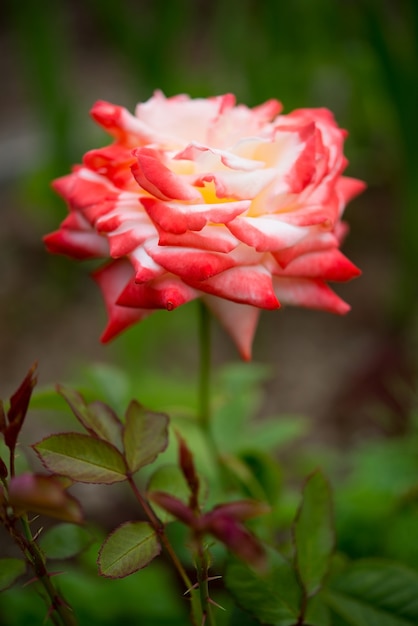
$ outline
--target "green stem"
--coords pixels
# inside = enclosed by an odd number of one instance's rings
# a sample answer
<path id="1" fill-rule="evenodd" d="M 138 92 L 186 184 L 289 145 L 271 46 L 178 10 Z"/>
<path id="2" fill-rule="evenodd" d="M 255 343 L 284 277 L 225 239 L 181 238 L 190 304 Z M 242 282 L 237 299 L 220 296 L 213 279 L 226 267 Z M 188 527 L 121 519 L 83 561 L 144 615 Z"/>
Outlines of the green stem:
<path id="1" fill-rule="evenodd" d="M 224 474 L 224 469 L 221 457 L 218 448 L 217 443 L 213 435 L 211 421 L 210 384 L 211 361 L 210 322 L 210 312 L 203 303 L 199 300 L 199 345 L 200 349 L 199 354 L 200 359 L 199 366 L 198 410 L 198 417 L 202 432 L 204 434 L 208 448 L 212 455 L 218 475 L 218 479 L 221 481 Z"/>
<path id="2" fill-rule="evenodd" d="M 44 555 L 33 538 L 29 523 L 26 516 L 22 516 L 21 521 L 25 538 L 17 533 L 15 529 L 13 534 L 14 538 L 23 551 L 30 563 L 38 580 L 43 587 L 50 601 L 51 620 L 56 624 L 67 626 L 76 626 L 77 622 L 73 613 L 63 598 L 52 583 L 50 575 L 47 570 Z"/>
<path id="3" fill-rule="evenodd" d="M 208 557 L 207 552 L 202 543 L 202 537 L 197 539 L 199 544 L 197 559 L 197 571 L 201 606 L 205 621 L 204 622 L 205 626 L 216 626 L 216 621 L 214 616 L 214 612 L 209 601 L 208 576 Z"/>
<path id="4" fill-rule="evenodd" d="M 193 624 L 199 626 L 198 621 L 200 616 L 199 601 L 195 590 L 191 581 L 178 557 L 169 541 L 163 524 L 156 515 L 146 499 L 143 496 L 137 486 L 132 476 L 128 476 L 128 482 L 137 500 L 144 512 L 164 547 L 190 595 L 191 600 Z"/>
<path id="5" fill-rule="evenodd" d="M 199 342 L 200 352 L 199 375 L 199 417 L 202 428 L 204 432 L 209 433 L 210 431 L 210 343 L 210 314 L 203 302 L 199 301 Z"/>

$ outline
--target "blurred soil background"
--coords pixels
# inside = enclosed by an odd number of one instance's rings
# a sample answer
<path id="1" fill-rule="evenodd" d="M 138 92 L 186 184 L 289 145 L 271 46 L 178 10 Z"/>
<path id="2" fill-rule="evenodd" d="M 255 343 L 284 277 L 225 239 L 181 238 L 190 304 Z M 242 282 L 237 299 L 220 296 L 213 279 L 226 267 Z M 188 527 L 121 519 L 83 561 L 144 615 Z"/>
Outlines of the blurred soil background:
<path id="1" fill-rule="evenodd" d="M 0 397 L 7 398 L 35 360 L 39 361 L 40 385 L 69 381 L 90 360 L 138 367 L 139 398 L 141 367 L 188 374 L 196 369 L 197 335 L 193 304 L 171 313 L 160 312 L 107 347 L 98 342 L 106 318 L 100 293 L 88 275 L 91 266 L 46 254 L 41 237 L 57 227 L 67 212 L 63 202 L 50 191 L 50 179 L 67 173 L 86 151 L 109 140 L 89 119 L 88 112 L 95 99 L 105 99 L 132 109 L 137 101 L 148 99 L 157 87 L 168 96 L 182 91 L 198 97 L 233 92 L 239 101 L 252 106 L 272 97 L 283 101 L 285 114 L 298 107 L 330 107 L 340 125 L 350 130 L 345 149 L 350 162 L 347 174 L 367 181 L 368 190 L 348 206 L 345 216 L 352 230 L 342 250 L 364 271 L 362 277 L 351 283 L 337 286 L 338 293 L 353 306 L 346 318 L 292 308 L 262 315 L 254 346 L 253 361 L 271 365 L 271 377 L 267 387 L 266 412 L 304 413 L 314 420 L 317 437 L 343 443 L 366 436 L 405 431 L 412 402 L 416 401 L 418 244 L 418 3 L 414 0 L 296 0 L 292 3 L 279 0 L 124 0 L 10 1 L 3 6 L 0 24 L 0 69 L 2 80 L 0 107 L 0 199 L 2 215 L 0 233 Z M 233 345 L 214 321 L 214 362 L 217 366 L 238 358 Z"/>

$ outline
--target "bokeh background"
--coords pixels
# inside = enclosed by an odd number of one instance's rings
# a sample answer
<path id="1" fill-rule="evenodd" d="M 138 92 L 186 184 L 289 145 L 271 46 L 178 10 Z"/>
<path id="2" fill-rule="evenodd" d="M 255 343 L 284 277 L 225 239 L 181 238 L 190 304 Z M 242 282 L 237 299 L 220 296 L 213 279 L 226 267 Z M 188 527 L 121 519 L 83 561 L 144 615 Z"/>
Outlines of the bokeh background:
<path id="1" fill-rule="evenodd" d="M 341 126 L 350 130 L 345 151 L 351 163 L 346 173 L 367 181 L 368 190 L 350 205 L 345 214 L 352 230 L 343 250 L 363 271 L 362 278 L 337 290 L 354 308 L 345 319 L 293 308 L 263 315 L 254 345 L 254 360 L 272 365 L 269 401 L 281 410 L 307 413 L 318 418 L 318 434 L 347 435 L 359 428 L 396 430 L 403 427 L 411 397 L 403 387 L 412 380 L 416 351 L 418 251 L 418 6 L 416 0 L 296 0 L 290 3 L 279 0 L 123 0 L 116 5 L 110 0 L 24 0 L 6 3 L 0 25 L 0 69 L 3 83 L 0 104 L 0 195 L 2 216 L 0 234 L 0 375 L 2 396 L 6 396 L 34 360 L 39 360 L 41 384 L 68 378 L 87 360 L 126 364 L 140 371 L 155 366 L 178 373 L 194 368 L 197 356 L 193 305 L 171 313 L 159 313 L 106 348 L 97 341 L 106 318 L 101 298 L 89 276 L 90 266 L 46 255 L 40 238 L 57 227 L 67 210 L 49 188 L 50 180 L 66 173 L 85 151 L 109 141 L 90 119 L 88 112 L 95 99 L 106 99 L 130 108 L 159 88 L 169 95 L 185 91 L 195 97 L 233 91 L 239 100 L 252 106 L 272 97 L 283 101 L 285 113 L 297 107 L 329 106 Z M 233 347 L 214 323 L 215 364 L 237 357 Z M 361 410 L 372 400 L 389 405 L 390 423 L 378 424 Z"/>
<path id="2" fill-rule="evenodd" d="M 63 202 L 50 191 L 50 180 L 68 172 L 87 150 L 108 143 L 108 137 L 90 121 L 88 112 L 95 99 L 106 99 L 130 109 L 160 88 L 167 96 L 182 92 L 201 97 L 233 91 L 239 101 L 252 106 L 272 97 L 282 101 L 286 113 L 297 107 L 329 107 L 340 125 L 350 130 L 345 149 L 350 162 L 347 174 L 367 181 L 368 190 L 348 206 L 345 216 L 352 228 L 343 250 L 364 271 L 361 278 L 335 289 L 353 306 L 346 318 L 291 308 L 262 314 L 253 349 L 254 363 L 269 367 L 259 414 L 303 414 L 310 424 L 301 443 L 293 443 L 301 459 L 311 442 L 320 442 L 328 451 L 320 457 L 338 479 L 342 467 L 328 460 L 349 449 L 350 478 L 335 489 L 339 546 L 352 556 L 378 555 L 403 559 L 418 570 L 416 532 L 418 517 L 417 461 L 418 227 L 418 2 L 414 0 L 119 0 L 8 0 L 0 10 L 0 213 L 0 397 L 8 398 L 33 362 L 38 359 L 40 388 L 61 382 L 118 392 L 125 384 L 122 373 L 127 373 L 138 398 L 158 402 L 159 395 L 178 400 L 194 380 L 198 358 L 196 309 L 193 303 L 170 313 L 160 311 L 106 347 L 98 342 L 106 317 L 100 293 L 88 275 L 93 266 L 46 254 L 41 237 L 56 228 L 67 212 Z M 74 581 L 75 594 L 88 612 L 94 592 L 96 610 L 118 610 L 107 585 L 96 581 L 93 558 L 89 585 Z M 233 344 L 213 321 L 213 363 L 215 372 L 238 358 Z M 36 414 L 25 430 L 27 440 L 33 441 L 33 430 L 59 430 L 57 415 Z M 136 601 L 139 587 L 129 581 L 116 593 L 127 604 Z M 146 604 L 159 576 L 151 571 L 141 602 Z M 87 503 L 101 514 L 108 501 L 101 494 Z M 85 623 L 114 624 L 102 615 L 87 614 Z M 124 507 L 104 511 L 110 528 Z M 302 462 L 300 480 L 313 465 Z M 21 605 L 17 593 L 10 615 Z M 296 497 L 293 491 L 289 509 L 293 511 Z M 280 458 L 285 476 L 286 453 Z"/>

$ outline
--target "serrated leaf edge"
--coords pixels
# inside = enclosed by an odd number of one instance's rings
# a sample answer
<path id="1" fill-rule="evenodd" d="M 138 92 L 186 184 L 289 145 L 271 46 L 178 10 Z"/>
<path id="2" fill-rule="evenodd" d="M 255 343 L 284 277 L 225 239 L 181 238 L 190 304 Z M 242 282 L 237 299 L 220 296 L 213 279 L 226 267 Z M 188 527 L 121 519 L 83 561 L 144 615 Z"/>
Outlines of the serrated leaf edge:
<path id="1" fill-rule="evenodd" d="M 153 559 L 160 554 L 162 548 L 156 532 L 148 522 L 140 522 L 148 525 L 151 530 L 153 531 L 153 535 L 157 541 L 158 547 L 158 553 L 154 555 L 151 559 L 144 564 L 126 574 L 120 575 L 113 575 L 105 574 L 101 567 L 101 563 L 100 563 L 103 551 L 111 538 L 121 529 L 128 526 L 139 522 L 136 522 L 129 521 L 122 524 L 112 531 L 107 537 L 103 543 L 99 551 L 97 560 L 98 570 L 100 575 L 106 578 L 115 579 L 121 579 L 133 574 L 147 566 Z M 135 550 L 139 544 L 135 544 L 137 545 L 126 552 L 125 552 L 123 556 L 115 560 L 112 564 L 112 566 L 123 558 L 127 554 Z M 151 536 L 150 534 L 144 541 L 144 542 L 148 540 Z"/>

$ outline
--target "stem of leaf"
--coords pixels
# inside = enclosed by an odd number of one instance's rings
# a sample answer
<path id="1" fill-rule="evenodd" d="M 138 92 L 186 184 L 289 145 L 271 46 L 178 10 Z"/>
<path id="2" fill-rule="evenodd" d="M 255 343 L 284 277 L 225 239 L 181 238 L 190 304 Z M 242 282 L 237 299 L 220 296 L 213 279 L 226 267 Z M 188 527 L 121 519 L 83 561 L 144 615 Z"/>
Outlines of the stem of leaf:
<path id="1" fill-rule="evenodd" d="M 56 589 L 46 568 L 45 557 L 33 537 L 27 517 L 24 515 L 21 519 L 25 541 L 22 536 L 14 531 L 14 538 L 23 551 L 25 555 L 32 567 L 38 580 L 43 587 L 50 601 L 50 617 L 55 624 L 66 626 L 76 626 L 77 622 L 72 611 L 60 593 Z"/>
<path id="2" fill-rule="evenodd" d="M 202 537 L 197 538 L 198 544 L 197 567 L 198 583 L 199 585 L 200 601 L 204 618 L 204 622 L 205 626 L 216 626 L 216 622 L 212 608 L 209 599 L 210 599 L 208 585 L 208 556 L 207 551 L 202 542 Z"/>
<path id="3" fill-rule="evenodd" d="M 199 421 L 202 431 L 206 438 L 206 442 L 216 464 L 220 479 L 224 470 L 216 442 L 212 432 L 211 423 L 210 391 L 211 351 L 210 312 L 201 300 L 199 300 L 199 368 L 198 407 L 198 415 Z"/>
<path id="4" fill-rule="evenodd" d="M 193 623 L 198 626 L 197 609 L 199 603 L 197 595 L 192 583 L 183 566 L 174 550 L 165 532 L 164 526 L 158 518 L 151 507 L 148 502 L 143 496 L 139 490 L 132 476 L 127 475 L 128 482 L 137 500 L 164 547 L 190 595 L 191 599 Z"/>
<path id="5" fill-rule="evenodd" d="M 10 477 L 13 478 L 15 474 L 15 451 L 14 447 L 10 449 L 9 463 Z"/>

